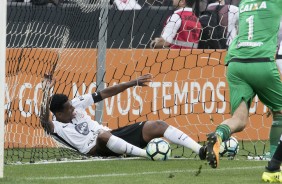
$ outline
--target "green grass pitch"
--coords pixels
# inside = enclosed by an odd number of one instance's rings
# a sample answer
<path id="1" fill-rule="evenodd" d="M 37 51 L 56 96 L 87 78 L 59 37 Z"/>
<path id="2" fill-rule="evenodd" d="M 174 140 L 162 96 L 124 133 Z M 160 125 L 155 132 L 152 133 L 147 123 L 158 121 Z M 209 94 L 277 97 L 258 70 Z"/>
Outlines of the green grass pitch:
<path id="1" fill-rule="evenodd" d="M 54 163 L 48 164 L 7 165 L 4 167 L 4 178 L 0 179 L 0 183 L 11 184 L 31 184 L 35 183 L 46 184 L 55 184 L 53 183 L 64 184 L 66 183 L 71 184 L 94 184 L 144 184 L 148 183 L 153 184 L 164 184 L 168 183 L 173 184 L 185 184 L 189 183 L 194 184 L 205 184 L 203 183 L 214 184 L 219 183 L 223 184 L 238 183 L 243 184 L 262 183 L 261 176 L 267 161 L 228 160 L 226 159 L 220 161 L 220 167 L 217 169 L 210 168 L 205 161 L 190 159 L 173 159 L 166 161 L 153 161 L 142 159 L 134 159 L 126 160 L 122 159 L 120 160 L 95 161 L 72 163 L 62 163 L 58 164 Z"/>
<path id="2" fill-rule="evenodd" d="M 221 158 L 219 169 L 213 169 L 209 167 L 206 161 L 202 161 L 195 157 L 189 149 L 173 149 L 173 156 L 180 156 L 184 153 L 189 159 L 185 158 L 171 159 L 167 161 L 154 161 L 143 159 L 124 159 L 88 161 L 67 163 L 33 164 L 9 165 L 5 165 L 4 170 L 4 178 L 0 179 L 0 183 L 11 184 L 84 184 L 153 184 L 214 184 L 255 184 L 262 183 L 261 176 L 267 163 L 266 161 L 253 161 L 247 160 L 247 156 L 251 152 L 260 155 L 269 148 L 264 146 L 270 144 L 267 142 L 247 142 L 243 145 L 241 142 L 239 153 L 234 160 L 229 160 L 225 157 Z"/>

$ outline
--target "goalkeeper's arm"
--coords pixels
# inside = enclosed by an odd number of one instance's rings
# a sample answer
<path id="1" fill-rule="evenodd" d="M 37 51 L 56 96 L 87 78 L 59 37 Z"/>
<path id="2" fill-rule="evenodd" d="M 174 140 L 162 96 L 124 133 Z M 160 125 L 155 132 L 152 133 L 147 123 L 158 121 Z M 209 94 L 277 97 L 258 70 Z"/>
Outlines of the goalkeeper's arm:
<path id="1" fill-rule="evenodd" d="M 102 100 L 109 97 L 116 95 L 122 92 L 128 88 L 135 86 L 147 86 L 146 82 L 151 82 L 152 80 L 152 76 L 151 74 L 147 74 L 142 76 L 141 76 L 134 80 L 131 80 L 131 81 L 119 84 L 106 88 L 97 93 L 99 96 L 100 94 L 100 100 Z"/>
<path id="2" fill-rule="evenodd" d="M 45 132 L 49 133 L 49 134 L 54 132 L 54 125 L 51 119 L 50 118 L 50 111 L 49 107 L 50 103 L 50 90 L 53 86 L 55 82 L 55 80 L 52 80 L 52 76 L 48 74 L 46 74 L 45 73 L 44 78 L 42 83 L 43 95 L 41 103 L 40 120 L 41 124 L 45 131 Z"/>

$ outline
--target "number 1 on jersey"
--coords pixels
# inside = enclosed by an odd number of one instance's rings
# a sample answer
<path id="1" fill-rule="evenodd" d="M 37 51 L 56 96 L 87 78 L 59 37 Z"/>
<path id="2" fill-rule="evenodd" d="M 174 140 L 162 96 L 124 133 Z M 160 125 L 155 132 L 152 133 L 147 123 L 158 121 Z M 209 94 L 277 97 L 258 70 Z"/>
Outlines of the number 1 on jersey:
<path id="1" fill-rule="evenodd" d="M 248 40 L 252 40 L 253 39 L 254 25 L 254 15 L 251 16 L 246 19 L 246 21 L 248 24 Z"/>

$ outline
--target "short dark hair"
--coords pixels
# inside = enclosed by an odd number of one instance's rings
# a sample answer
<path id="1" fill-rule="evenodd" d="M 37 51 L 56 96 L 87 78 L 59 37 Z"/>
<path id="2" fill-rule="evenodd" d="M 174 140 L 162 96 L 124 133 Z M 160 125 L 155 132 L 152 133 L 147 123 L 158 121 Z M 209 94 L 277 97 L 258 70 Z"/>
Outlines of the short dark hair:
<path id="1" fill-rule="evenodd" d="M 195 0 L 186 0 L 186 6 L 190 7 L 194 7 L 193 6 L 195 2 Z"/>
<path id="2" fill-rule="evenodd" d="M 51 97 L 50 110 L 53 114 L 57 112 L 62 112 L 64 108 L 64 104 L 68 101 L 68 97 L 66 95 L 62 94 L 55 94 Z"/>

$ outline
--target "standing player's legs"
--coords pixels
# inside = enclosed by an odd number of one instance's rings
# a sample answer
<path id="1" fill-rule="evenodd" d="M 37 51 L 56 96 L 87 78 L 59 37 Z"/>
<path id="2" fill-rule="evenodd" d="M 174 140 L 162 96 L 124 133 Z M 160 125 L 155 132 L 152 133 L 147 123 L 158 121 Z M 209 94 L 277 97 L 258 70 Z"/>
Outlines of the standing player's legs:
<path id="1" fill-rule="evenodd" d="M 212 152 L 212 154 L 207 153 L 208 160 L 213 168 L 217 167 L 218 160 L 217 159 L 217 152 L 219 145 L 220 140 L 226 140 L 233 133 L 242 131 L 246 125 L 248 121 L 248 111 L 251 101 L 256 93 L 263 104 L 264 103 L 270 110 L 274 112 L 274 119 L 281 121 L 277 117 L 281 114 L 282 106 L 282 85 L 277 67 L 275 62 L 258 62 L 256 63 L 231 63 L 228 68 L 227 77 L 230 89 L 231 112 L 233 113 L 232 118 L 225 121 L 217 127 L 216 132 L 217 138 L 213 135 L 208 137 L 208 152 Z M 248 106 L 242 104 L 242 99 Z M 212 137 L 213 139 L 209 138 Z"/>

